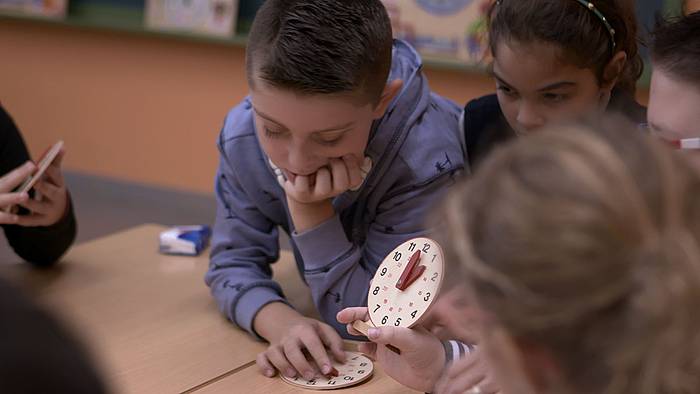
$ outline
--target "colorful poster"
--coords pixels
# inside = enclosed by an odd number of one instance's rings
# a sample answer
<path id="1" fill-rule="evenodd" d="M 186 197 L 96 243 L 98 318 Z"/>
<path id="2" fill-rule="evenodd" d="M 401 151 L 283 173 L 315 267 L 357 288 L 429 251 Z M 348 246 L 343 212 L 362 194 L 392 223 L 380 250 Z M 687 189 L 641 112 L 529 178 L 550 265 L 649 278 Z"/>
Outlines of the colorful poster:
<path id="1" fill-rule="evenodd" d="M 433 59 L 456 60 L 469 64 L 477 64 L 483 62 L 488 53 L 486 15 L 493 0 L 383 0 L 391 19 L 394 36 L 410 42 L 424 57 Z"/>
<path id="2" fill-rule="evenodd" d="M 238 8 L 238 0 L 146 0 L 146 25 L 149 29 L 190 32 L 225 37 L 229 37 L 233 35 Z"/>
<path id="3" fill-rule="evenodd" d="M 0 10 L 22 13 L 27 14 L 57 18 L 62 18 L 66 16 L 68 0 L 0 0 Z"/>

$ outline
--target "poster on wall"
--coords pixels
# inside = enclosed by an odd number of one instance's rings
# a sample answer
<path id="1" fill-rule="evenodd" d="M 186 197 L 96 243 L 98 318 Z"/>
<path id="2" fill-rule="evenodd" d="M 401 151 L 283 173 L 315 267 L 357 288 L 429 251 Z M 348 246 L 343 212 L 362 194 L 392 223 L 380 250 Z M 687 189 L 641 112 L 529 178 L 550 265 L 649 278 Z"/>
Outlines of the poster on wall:
<path id="1" fill-rule="evenodd" d="M 146 27 L 150 29 L 169 31 L 189 32 L 222 37 L 229 37 L 233 35 L 238 8 L 238 0 L 146 0 Z"/>
<path id="2" fill-rule="evenodd" d="M 488 9 L 494 0 L 382 0 L 391 18 L 394 37 L 402 39 L 412 44 L 424 57 L 439 60 L 458 61 L 468 65 L 482 64 L 488 54 L 487 41 L 487 25 L 486 20 Z"/>
<path id="3" fill-rule="evenodd" d="M 66 15 L 68 0 L 0 0 L 0 11 L 6 11 L 53 18 L 64 18 Z"/>

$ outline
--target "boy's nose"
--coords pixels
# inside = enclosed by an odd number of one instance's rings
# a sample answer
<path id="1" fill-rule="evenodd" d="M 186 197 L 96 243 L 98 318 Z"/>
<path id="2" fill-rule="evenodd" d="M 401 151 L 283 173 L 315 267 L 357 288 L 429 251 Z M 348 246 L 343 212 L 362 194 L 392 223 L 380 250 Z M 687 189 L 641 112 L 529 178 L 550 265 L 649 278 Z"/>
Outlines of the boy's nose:
<path id="1" fill-rule="evenodd" d="M 289 170 L 301 175 L 307 175 L 316 172 L 319 167 L 318 160 L 314 154 L 303 148 L 291 148 L 288 155 L 289 165 Z"/>

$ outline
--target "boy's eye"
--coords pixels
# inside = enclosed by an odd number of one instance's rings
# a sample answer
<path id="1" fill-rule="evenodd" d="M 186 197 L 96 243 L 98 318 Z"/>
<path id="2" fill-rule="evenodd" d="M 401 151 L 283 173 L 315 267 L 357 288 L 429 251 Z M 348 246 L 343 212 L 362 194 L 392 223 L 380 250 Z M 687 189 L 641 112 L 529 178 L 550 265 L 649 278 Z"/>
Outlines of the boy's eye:
<path id="1" fill-rule="evenodd" d="M 263 129 L 265 133 L 266 136 L 270 138 L 279 138 L 283 136 L 284 134 L 284 132 L 273 130 L 267 127 L 263 127 Z"/>
<path id="2" fill-rule="evenodd" d="M 340 136 L 329 137 L 323 138 L 325 137 L 318 137 L 316 140 L 319 144 L 331 146 L 336 144 L 342 140 L 343 136 L 344 135 L 340 135 Z"/>

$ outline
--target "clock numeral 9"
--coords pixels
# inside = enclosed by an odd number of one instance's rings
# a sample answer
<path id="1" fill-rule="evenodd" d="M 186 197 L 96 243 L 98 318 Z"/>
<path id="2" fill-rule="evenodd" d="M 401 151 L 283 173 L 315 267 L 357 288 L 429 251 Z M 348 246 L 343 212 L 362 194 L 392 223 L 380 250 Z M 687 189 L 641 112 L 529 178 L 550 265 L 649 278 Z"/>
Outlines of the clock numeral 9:
<path id="1" fill-rule="evenodd" d="M 387 271 L 387 267 L 386 267 L 382 268 L 382 269 L 380 273 L 380 276 L 382 276 L 386 275 Z"/>

